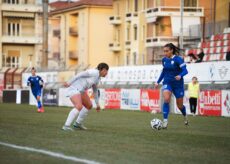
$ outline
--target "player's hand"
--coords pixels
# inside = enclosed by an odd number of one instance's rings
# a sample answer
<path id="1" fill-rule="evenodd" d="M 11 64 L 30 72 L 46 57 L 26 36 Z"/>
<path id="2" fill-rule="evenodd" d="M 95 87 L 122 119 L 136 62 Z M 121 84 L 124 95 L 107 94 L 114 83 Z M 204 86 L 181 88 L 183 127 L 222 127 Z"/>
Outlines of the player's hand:
<path id="1" fill-rule="evenodd" d="M 64 87 L 69 87 L 70 86 L 66 81 L 64 84 Z"/>
<path id="2" fill-rule="evenodd" d="M 156 81 L 154 84 L 154 89 L 157 89 L 159 85 Z"/>
<path id="3" fill-rule="evenodd" d="M 96 110 L 98 112 L 100 112 L 101 109 L 99 105 L 97 105 Z"/>
<path id="4" fill-rule="evenodd" d="M 180 74 L 179 76 L 178 74 L 176 77 L 175 75 L 175 79 L 179 81 L 181 78 Z"/>

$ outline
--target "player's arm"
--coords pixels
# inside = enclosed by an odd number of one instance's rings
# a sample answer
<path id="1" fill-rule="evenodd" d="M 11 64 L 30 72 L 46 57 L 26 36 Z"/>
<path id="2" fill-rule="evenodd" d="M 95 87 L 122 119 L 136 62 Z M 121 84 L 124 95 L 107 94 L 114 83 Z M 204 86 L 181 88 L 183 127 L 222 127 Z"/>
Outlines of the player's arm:
<path id="1" fill-rule="evenodd" d="M 157 81 L 157 83 L 156 81 L 154 87 L 157 88 L 157 87 L 162 80 L 163 80 L 165 73 L 164 72 L 164 68 L 163 68 L 159 77 Z M 163 60 L 165 59 L 162 59 L 162 66 L 163 64 Z"/>
<path id="2" fill-rule="evenodd" d="M 27 81 L 27 86 L 31 86 L 32 88 L 31 84 L 32 86 L 30 78 L 30 76 Z"/>
<path id="3" fill-rule="evenodd" d="M 177 81 L 178 80 L 179 80 L 183 77 L 188 74 L 188 72 L 186 67 L 186 63 L 184 63 L 184 61 L 180 56 L 178 59 L 179 68 L 180 67 L 182 71 L 181 72 L 180 74 L 175 77 Z"/>
<path id="4" fill-rule="evenodd" d="M 100 111 L 99 98 L 97 85 L 96 84 L 92 86 L 93 91 L 94 95 L 95 102 L 97 106 L 96 109 L 98 111 Z"/>
<path id="5" fill-rule="evenodd" d="M 68 81 L 65 85 L 65 86 L 69 86 L 78 79 L 81 78 L 85 78 L 93 76 L 91 75 L 93 74 L 89 71 L 88 70 L 81 72 L 76 75 Z"/>
<path id="6" fill-rule="evenodd" d="M 39 81 L 39 83 L 42 88 L 44 84 L 44 83 L 43 79 L 39 76 L 38 75 Z"/>

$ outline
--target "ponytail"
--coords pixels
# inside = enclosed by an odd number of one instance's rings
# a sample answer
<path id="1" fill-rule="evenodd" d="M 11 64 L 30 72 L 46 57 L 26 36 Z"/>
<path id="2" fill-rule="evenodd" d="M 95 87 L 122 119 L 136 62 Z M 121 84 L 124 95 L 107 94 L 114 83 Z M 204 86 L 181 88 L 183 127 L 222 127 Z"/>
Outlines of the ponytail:
<path id="1" fill-rule="evenodd" d="M 167 44 L 163 47 L 167 47 L 171 50 L 173 50 L 173 54 L 176 55 L 180 55 L 180 51 L 183 49 L 181 49 L 173 44 L 174 43 L 169 43 Z"/>

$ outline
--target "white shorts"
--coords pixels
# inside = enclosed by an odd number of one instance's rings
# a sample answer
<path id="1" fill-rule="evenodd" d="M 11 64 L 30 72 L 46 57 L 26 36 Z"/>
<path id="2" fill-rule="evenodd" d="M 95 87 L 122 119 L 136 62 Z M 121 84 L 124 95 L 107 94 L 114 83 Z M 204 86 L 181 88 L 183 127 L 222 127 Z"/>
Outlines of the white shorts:
<path id="1" fill-rule="evenodd" d="M 72 96 L 77 94 L 81 94 L 81 92 L 77 89 L 73 87 L 69 86 L 71 87 L 67 88 L 66 93 L 67 91 L 66 96 L 67 97 L 72 97 Z"/>

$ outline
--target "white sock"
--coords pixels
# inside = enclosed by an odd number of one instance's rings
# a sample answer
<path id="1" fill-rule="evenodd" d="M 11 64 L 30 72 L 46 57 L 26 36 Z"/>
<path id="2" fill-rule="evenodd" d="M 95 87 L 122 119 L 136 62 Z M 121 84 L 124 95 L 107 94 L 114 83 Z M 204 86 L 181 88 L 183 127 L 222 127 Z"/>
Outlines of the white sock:
<path id="1" fill-rule="evenodd" d="M 163 122 L 168 122 L 168 119 L 164 119 Z"/>
<path id="2" fill-rule="evenodd" d="M 87 115 L 88 115 L 89 110 L 83 106 L 83 108 L 82 108 L 76 121 L 77 123 L 82 124 L 82 123 Z"/>
<path id="3" fill-rule="evenodd" d="M 69 113 L 69 114 L 65 123 L 65 126 L 70 126 L 75 118 L 76 118 L 79 113 L 79 111 L 75 108 L 73 108 Z"/>

